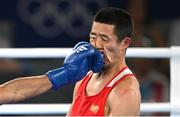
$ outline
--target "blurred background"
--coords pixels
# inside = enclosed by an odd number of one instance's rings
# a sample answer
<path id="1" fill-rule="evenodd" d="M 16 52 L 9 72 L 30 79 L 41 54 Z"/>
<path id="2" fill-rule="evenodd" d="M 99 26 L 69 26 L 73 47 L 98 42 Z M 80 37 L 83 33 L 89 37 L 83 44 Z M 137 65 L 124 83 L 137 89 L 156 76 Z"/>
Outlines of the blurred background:
<path id="1" fill-rule="evenodd" d="M 180 22 L 180 14 L 179 10 L 180 0 L 175 0 L 171 1 L 167 0 L 72 0 L 1 0 L 0 3 L 0 48 L 16 48 L 55 47 L 73 47 L 78 41 L 88 41 L 89 39 L 88 35 L 91 28 L 92 20 L 94 15 L 99 9 L 110 6 L 122 8 L 129 11 L 134 19 L 135 25 L 135 33 L 132 42 L 132 47 L 169 47 L 175 45 L 180 45 Z M 142 102 L 169 102 L 169 86 L 170 76 L 169 59 L 157 59 L 127 58 L 128 64 L 138 79 L 141 85 Z M 57 59 L 45 59 L 0 59 L 0 82 L 1 84 L 17 77 L 43 74 L 49 70 L 62 66 L 63 58 Z M 19 103 L 71 103 L 74 84 L 64 87 L 57 91 L 50 91 L 42 95 L 24 101 Z M 147 113 L 143 115 L 168 115 L 168 113 Z"/>

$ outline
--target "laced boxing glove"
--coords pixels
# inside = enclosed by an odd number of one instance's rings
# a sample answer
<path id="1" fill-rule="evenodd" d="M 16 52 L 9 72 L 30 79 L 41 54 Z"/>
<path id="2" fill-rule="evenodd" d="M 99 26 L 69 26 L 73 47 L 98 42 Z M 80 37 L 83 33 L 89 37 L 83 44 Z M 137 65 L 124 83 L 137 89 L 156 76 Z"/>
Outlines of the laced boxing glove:
<path id="1" fill-rule="evenodd" d="M 85 76 L 88 71 L 92 69 L 93 72 L 97 72 L 100 71 L 104 63 L 103 59 L 101 54 L 88 43 L 86 42 L 80 42 L 74 47 L 72 52 L 65 58 L 63 66 L 57 69 L 51 70 L 46 73 L 46 74 L 48 78 L 52 84 L 52 88 L 55 90 L 59 89 L 58 88 L 63 86 L 67 84 L 76 82 L 80 80 Z"/>

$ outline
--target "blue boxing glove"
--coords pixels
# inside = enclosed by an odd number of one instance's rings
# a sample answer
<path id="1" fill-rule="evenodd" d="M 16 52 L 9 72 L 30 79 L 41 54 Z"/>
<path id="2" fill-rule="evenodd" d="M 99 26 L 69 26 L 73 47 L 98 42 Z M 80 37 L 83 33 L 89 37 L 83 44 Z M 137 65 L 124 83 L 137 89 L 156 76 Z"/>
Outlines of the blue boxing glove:
<path id="1" fill-rule="evenodd" d="M 90 71 L 91 70 L 95 73 L 100 72 L 104 64 L 103 56 L 98 50 L 94 49 L 95 52 L 94 53 L 92 56 L 90 56 L 87 58 L 90 65 L 90 69 L 91 67 Z M 74 48 L 76 49 L 77 47 L 82 46 L 86 46 L 84 45 L 89 46 L 91 45 L 87 42 L 78 42 L 80 43 L 76 44 Z"/>
<path id="2" fill-rule="evenodd" d="M 72 52 L 65 58 L 64 63 L 62 67 L 54 70 L 48 71 L 46 74 L 52 84 L 52 88 L 56 90 L 57 89 L 67 84 L 76 82 L 82 79 L 86 74 L 91 69 L 96 72 L 100 71 L 104 63 L 101 54 L 88 43 L 86 42 L 80 42 L 74 47 Z"/>

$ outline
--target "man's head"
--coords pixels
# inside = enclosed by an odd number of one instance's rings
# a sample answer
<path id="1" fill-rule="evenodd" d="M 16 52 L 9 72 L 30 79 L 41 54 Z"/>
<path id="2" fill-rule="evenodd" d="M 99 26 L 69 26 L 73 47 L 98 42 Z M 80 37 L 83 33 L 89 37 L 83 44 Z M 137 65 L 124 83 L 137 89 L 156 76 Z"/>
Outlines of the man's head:
<path id="1" fill-rule="evenodd" d="M 128 12 L 127 12 L 123 10 L 118 8 L 109 7 L 107 8 L 102 9 L 98 12 L 97 13 L 94 18 L 94 21 L 97 22 L 107 24 L 114 25 L 114 34 L 118 37 L 118 41 L 120 41 L 125 37 L 129 37 L 131 38 L 133 34 L 133 21 L 131 17 Z"/>
<path id="2" fill-rule="evenodd" d="M 125 56 L 126 50 L 129 46 L 131 42 L 131 38 L 133 30 L 133 25 L 132 20 L 129 14 L 123 10 L 116 8 L 106 8 L 101 10 L 96 14 L 93 22 L 91 31 L 89 35 L 90 37 L 90 43 L 104 55 L 105 66 L 106 68 L 110 68 L 110 66 L 118 65 L 123 64 L 125 65 Z"/>

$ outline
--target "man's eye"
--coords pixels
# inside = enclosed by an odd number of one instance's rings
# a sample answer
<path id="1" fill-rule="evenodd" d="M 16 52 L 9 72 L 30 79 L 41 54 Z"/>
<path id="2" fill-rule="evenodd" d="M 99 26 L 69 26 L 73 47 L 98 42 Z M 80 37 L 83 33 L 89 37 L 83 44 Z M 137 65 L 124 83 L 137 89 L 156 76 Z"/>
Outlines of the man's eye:
<path id="1" fill-rule="evenodd" d="M 94 36 L 90 36 L 90 39 L 96 39 L 96 37 Z"/>
<path id="2" fill-rule="evenodd" d="M 109 40 L 107 38 L 103 37 L 101 38 L 104 42 L 108 42 Z"/>

